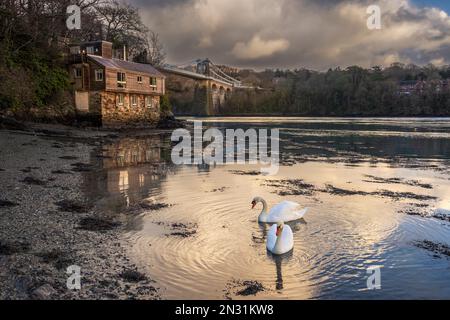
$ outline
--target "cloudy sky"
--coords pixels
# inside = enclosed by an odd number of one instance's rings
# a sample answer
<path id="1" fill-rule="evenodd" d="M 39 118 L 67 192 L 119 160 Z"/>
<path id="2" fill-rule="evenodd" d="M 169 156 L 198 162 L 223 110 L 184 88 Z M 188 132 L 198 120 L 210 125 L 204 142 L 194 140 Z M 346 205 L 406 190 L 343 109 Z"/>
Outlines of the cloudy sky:
<path id="1" fill-rule="evenodd" d="M 260 69 L 269 68 L 296 68 L 303 67 L 321 70 L 339 66 L 359 65 L 363 66 L 386 65 L 399 61 L 406 63 L 426 64 L 431 62 L 437 65 L 450 64 L 450 18 L 447 14 L 450 10 L 450 1 L 444 0 L 261 0 L 127 0 L 139 8 L 146 24 L 160 34 L 166 50 L 169 63 L 182 64 L 193 59 L 209 57 L 213 61 L 219 64 Z M 381 30 L 369 30 L 367 26 L 367 7 L 374 4 L 381 8 Z"/>

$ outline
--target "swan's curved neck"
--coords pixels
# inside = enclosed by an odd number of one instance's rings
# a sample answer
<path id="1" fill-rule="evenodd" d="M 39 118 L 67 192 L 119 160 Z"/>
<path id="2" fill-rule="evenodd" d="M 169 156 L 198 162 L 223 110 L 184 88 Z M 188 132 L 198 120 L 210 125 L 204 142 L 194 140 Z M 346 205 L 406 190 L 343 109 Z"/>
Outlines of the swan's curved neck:
<path id="1" fill-rule="evenodd" d="M 264 199 L 260 199 L 261 204 L 262 202 L 263 208 L 260 215 L 263 216 L 261 215 L 266 215 L 268 214 L 267 210 L 268 212 L 268 207 L 267 203 Z"/>
<path id="2" fill-rule="evenodd" d="M 282 243 L 281 238 L 281 234 L 277 237 L 277 238 L 275 243 L 273 251 L 276 252 L 277 252 L 281 251 L 282 247 L 281 249 Z M 281 232 L 282 233 L 283 230 L 281 230 Z"/>

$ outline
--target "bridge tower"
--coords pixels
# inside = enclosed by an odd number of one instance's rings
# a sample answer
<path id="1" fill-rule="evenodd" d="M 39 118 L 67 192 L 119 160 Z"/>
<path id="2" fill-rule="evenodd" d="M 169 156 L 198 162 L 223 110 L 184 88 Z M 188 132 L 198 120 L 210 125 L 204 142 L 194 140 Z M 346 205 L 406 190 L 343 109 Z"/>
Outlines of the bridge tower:
<path id="1" fill-rule="evenodd" d="M 198 74 L 201 74 L 206 76 L 210 76 L 210 60 L 208 59 L 204 59 L 206 60 L 202 60 L 197 63 L 197 67 L 196 69 Z"/>
<path id="2" fill-rule="evenodd" d="M 226 74 L 209 59 L 195 60 L 193 65 L 191 64 L 187 67 L 165 65 L 159 69 L 166 75 L 167 92 L 168 91 L 175 109 L 175 112 L 179 114 L 189 114 L 209 116 L 220 114 L 226 104 L 226 100 L 231 96 L 233 91 L 237 88 L 241 88 L 241 82 Z"/>

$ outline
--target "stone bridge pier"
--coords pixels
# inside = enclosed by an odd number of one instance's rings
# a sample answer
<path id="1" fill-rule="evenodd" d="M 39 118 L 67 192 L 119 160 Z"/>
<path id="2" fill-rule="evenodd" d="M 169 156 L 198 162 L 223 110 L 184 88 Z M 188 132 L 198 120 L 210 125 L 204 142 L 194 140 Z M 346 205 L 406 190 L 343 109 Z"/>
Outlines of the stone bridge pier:
<path id="1" fill-rule="evenodd" d="M 209 115 L 220 114 L 224 107 L 225 109 L 225 103 L 227 99 L 231 95 L 233 88 L 232 86 L 226 85 L 210 80 L 206 85 L 209 89 L 209 93 L 207 93 L 209 100 L 205 110 L 209 110 Z"/>

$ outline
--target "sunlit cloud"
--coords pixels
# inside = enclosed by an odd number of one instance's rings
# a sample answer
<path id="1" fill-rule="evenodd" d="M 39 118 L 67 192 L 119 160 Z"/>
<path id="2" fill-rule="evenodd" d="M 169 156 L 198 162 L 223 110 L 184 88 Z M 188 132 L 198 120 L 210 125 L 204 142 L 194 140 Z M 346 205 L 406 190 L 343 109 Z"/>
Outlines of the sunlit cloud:
<path id="1" fill-rule="evenodd" d="M 367 6 L 374 4 L 373 0 L 342 1 L 320 0 L 281 0 L 275 2 L 271 0 L 187 0 L 155 1 L 149 2 L 134 0 L 139 7 L 147 25 L 159 33 L 165 45 L 169 62 L 178 63 L 198 58 L 210 57 L 214 62 L 243 67 L 263 68 L 268 67 L 293 68 L 304 67 L 322 70 L 332 67 L 340 66 L 359 65 L 367 67 L 375 65 L 387 65 L 396 61 L 421 64 L 431 63 L 450 64 L 450 18 L 444 10 L 431 7 L 418 7 L 410 0 L 381 0 L 377 2 L 382 12 L 382 30 L 368 30 L 367 25 Z"/>
<path id="2" fill-rule="evenodd" d="M 289 47 L 289 41 L 284 39 L 268 40 L 262 40 L 259 36 L 255 35 L 248 43 L 242 42 L 237 42 L 234 47 L 232 51 L 233 55 L 239 59 L 249 60 L 272 56 L 273 54 L 287 50 Z"/>

